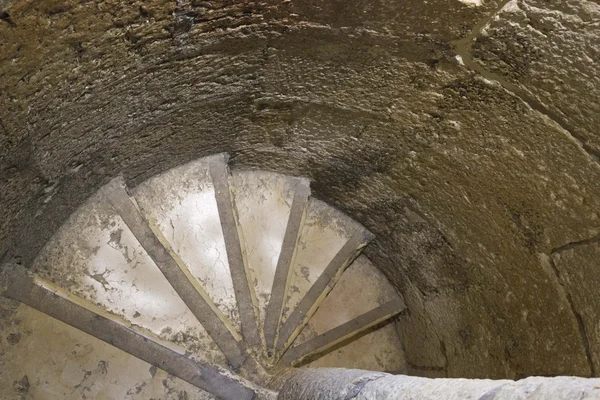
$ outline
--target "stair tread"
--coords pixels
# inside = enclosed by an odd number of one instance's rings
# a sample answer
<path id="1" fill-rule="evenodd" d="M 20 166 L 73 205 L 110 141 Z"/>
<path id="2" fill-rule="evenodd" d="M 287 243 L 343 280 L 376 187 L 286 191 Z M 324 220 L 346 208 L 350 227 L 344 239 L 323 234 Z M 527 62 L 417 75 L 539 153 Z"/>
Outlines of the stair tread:
<path id="1" fill-rule="evenodd" d="M 168 171 L 144 182 L 132 190 L 132 194 L 147 217 L 154 220 L 157 226 L 177 254 L 184 262 L 193 276 L 199 281 L 216 306 L 220 309 L 238 331 L 240 331 L 240 320 L 235 299 L 231 294 L 234 290 L 223 232 L 219 216 L 214 186 L 209 171 L 210 158 L 206 157 Z"/>
<path id="2" fill-rule="evenodd" d="M 261 337 L 258 326 L 258 306 L 250 273 L 245 257 L 245 243 L 242 238 L 243 236 L 237 215 L 233 188 L 230 184 L 230 175 L 228 164 L 229 154 L 223 153 L 215 157 L 211 157 L 209 163 L 210 175 L 212 177 L 222 230 L 225 240 L 231 278 L 233 285 L 233 297 L 237 305 L 241 332 L 245 343 L 249 348 L 260 350 L 261 344 Z"/>
<path id="3" fill-rule="evenodd" d="M 310 184 L 308 180 L 304 179 L 297 179 L 295 183 L 293 199 L 291 203 L 290 210 L 285 229 L 285 232 L 275 270 L 268 302 L 265 312 L 264 323 L 263 329 L 267 348 L 267 354 L 273 355 L 272 351 L 275 347 L 277 337 L 281 320 L 281 313 L 289 285 L 289 279 L 300 233 L 303 225 L 306 212 L 306 208 L 310 195 Z"/>
<path id="4" fill-rule="evenodd" d="M 99 306 L 107 311 L 164 339 L 180 345 L 201 359 L 220 365 L 228 365 L 225 357 L 200 323 L 170 285 L 154 262 L 145 251 L 122 219 L 101 195 L 95 195 L 75 213 L 44 248 L 32 268 L 42 277 L 62 288 Z"/>
<path id="5" fill-rule="evenodd" d="M 372 263 L 366 256 L 361 255 L 348 267 L 335 286 L 325 299 L 294 342 L 294 346 L 299 345 L 366 313 L 395 299 L 399 299 L 399 295 L 383 274 Z M 405 308 L 402 302 L 401 309 Z"/>
<path id="6" fill-rule="evenodd" d="M 186 395 L 189 400 L 214 400 L 216 397 L 115 347 L 28 306 L 21 304 L 12 318 L 20 323 L 6 333 L 13 332 L 19 340 L 3 350 L 3 362 L 11 368 L 0 368 L 0 382 L 17 382 L 27 375 L 29 385 L 28 395 L 35 399 L 54 399 L 79 400 L 85 397 L 103 400 L 133 398 L 137 399 L 166 398 L 169 394 L 176 397 Z M 13 384 L 0 385 L 0 398 L 5 399 L 13 398 L 14 394 Z M 34 357 L 24 356 L 34 353 Z"/>
<path id="7" fill-rule="evenodd" d="M 273 173 L 262 171 L 233 171 L 232 175 L 238 216 L 246 246 L 246 256 L 249 268 L 253 275 L 252 279 L 255 287 L 260 312 L 259 316 L 261 327 L 264 323 L 265 313 L 269 301 L 277 264 L 285 234 L 295 189 L 297 179 Z"/>
<path id="8" fill-rule="evenodd" d="M 292 266 L 289 287 L 282 313 L 282 323 L 284 323 L 328 266 L 331 261 L 353 235 L 361 226 L 344 214 L 323 202 L 315 199 L 310 199 L 308 203 L 305 220 L 301 231 L 297 249 Z"/>
<path id="9" fill-rule="evenodd" d="M 320 368 L 345 368 L 387 372 L 399 374 L 407 374 L 407 369 L 404 351 L 397 329 L 393 324 L 387 324 L 383 326 L 352 339 L 350 343 L 345 342 L 326 351 L 307 358 L 301 366 Z"/>
<path id="10" fill-rule="evenodd" d="M 250 400 L 255 397 L 254 391 L 231 377 L 224 371 L 210 364 L 195 360 L 180 351 L 176 351 L 126 326 L 114 318 L 106 317 L 91 310 L 78 299 L 72 300 L 46 287 L 39 284 L 25 273 L 14 274 L 6 294 L 22 303 L 114 346 L 138 358 L 162 369 L 169 373 L 178 377 L 199 388 L 207 391 L 222 399 L 236 398 Z"/>
<path id="11" fill-rule="evenodd" d="M 287 350 L 281 360 L 284 365 L 294 364 L 299 362 L 304 358 L 308 356 L 328 349 L 340 343 L 350 340 L 358 335 L 398 314 L 402 309 L 403 303 L 399 297 L 390 301 L 329 330 L 302 343 Z"/>

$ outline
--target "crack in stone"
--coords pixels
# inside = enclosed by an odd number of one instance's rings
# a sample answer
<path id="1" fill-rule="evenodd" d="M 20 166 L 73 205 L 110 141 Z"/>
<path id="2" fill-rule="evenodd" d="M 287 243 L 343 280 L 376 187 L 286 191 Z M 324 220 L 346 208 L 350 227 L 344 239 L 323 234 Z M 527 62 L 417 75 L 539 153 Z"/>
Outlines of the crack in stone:
<path id="1" fill-rule="evenodd" d="M 493 11 L 489 17 L 478 23 L 468 35 L 459 40 L 451 41 L 455 51 L 461 58 L 465 66 L 471 70 L 479 74 L 486 79 L 497 82 L 503 88 L 517 97 L 533 110 L 536 111 L 556 124 L 564 133 L 568 134 L 587 155 L 596 163 L 600 163 L 600 152 L 589 145 L 584 137 L 576 132 L 564 118 L 552 110 L 538 99 L 525 88 L 518 84 L 513 84 L 500 76 L 485 69 L 482 65 L 475 61 L 471 51 L 474 40 L 487 26 L 505 7 L 509 3 L 514 0 L 505 0 Z"/>
<path id="2" fill-rule="evenodd" d="M 600 243 L 600 234 L 599 234 L 595 236 L 594 237 L 578 241 L 570 242 L 564 245 L 554 248 L 551 250 L 551 254 L 554 254 L 562 252 L 571 249 L 582 246 L 590 245 L 591 244 Z"/>
<path id="3" fill-rule="evenodd" d="M 592 354 L 586 328 L 582 317 L 580 313 L 576 311 L 573 305 L 572 300 L 570 294 L 567 294 L 568 301 L 572 306 L 572 310 L 575 316 L 578 325 L 579 331 L 585 351 L 587 360 L 590 367 L 591 378 L 592 377 L 596 376 L 596 372 L 595 365 L 593 361 Z"/>
<path id="4" fill-rule="evenodd" d="M 585 325 L 582 316 L 577 310 L 574 304 L 571 296 L 564 284 L 559 270 L 554 261 L 550 256 L 546 256 L 550 267 L 556 278 L 557 282 L 561 287 L 567 301 L 576 320 L 579 332 L 589 366 L 591 377 L 596 376 L 596 369 L 593 361 L 591 349 Z"/>
<path id="5" fill-rule="evenodd" d="M 477 23 L 468 35 L 458 40 L 451 42 L 455 47 L 455 51 L 465 60 L 467 58 L 472 62 L 474 62 L 470 51 L 472 47 L 473 40 L 478 36 L 489 23 L 491 21 L 504 9 L 506 5 L 513 0 L 505 0 L 497 7 L 496 7 L 489 17 Z"/>

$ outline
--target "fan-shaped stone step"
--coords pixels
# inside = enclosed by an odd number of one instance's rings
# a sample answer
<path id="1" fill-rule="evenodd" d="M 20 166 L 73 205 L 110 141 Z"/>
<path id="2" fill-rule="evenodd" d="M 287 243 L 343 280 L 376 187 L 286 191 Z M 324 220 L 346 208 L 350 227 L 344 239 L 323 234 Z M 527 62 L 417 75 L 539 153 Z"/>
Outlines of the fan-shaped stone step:
<path id="1" fill-rule="evenodd" d="M 145 250 L 186 305 L 206 330 L 227 358 L 231 366 L 235 369 L 239 368 L 245 360 L 245 356 L 243 346 L 229 325 L 227 318 L 222 314 L 204 290 L 191 275 L 188 268 L 178 255 L 174 252 L 160 230 L 143 216 L 134 199 L 130 198 L 125 188 L 122 179 L 115 179 L 101 190 L 121 217 Z"/>
<path id="2" fill-rule="evenodd" d="M 99 193 L 95 195 L 76 211 L 47 244 L 35 261 L 33 268 L 41 277 L 75 295 L 87 300 L 112 314 L 161 338 L 182 346 L 201 360 L 224 366 L 228 365 L 226 359 L 206 330 L 173 289 L 153 260 L 138 241 L 125 222 L 103 195 Z"/>
<path id="3" fill-rule="evenodd" d="M 246 251 L 245 242 L 240 239 L 242 235 L 237 216 L 235 202 L 229 183 L 230 175 L 227 163 L 229 155 L 223 154 L 216 157 L 211 157 L 209 163 L 210 172 L 215 189 L 215 194 L 228 257 L 231 277 L 234 289 L 234 294 L 238 310 L 243 338 L 247 345 L 256 348 L 261 344 L 260 334 L 258 328 L 258 306 L 250 271 L 247 266 L 245 258 Z M 265 233 L 258 231 L 261 235 Z"/>
<path id="4" fill-rule="evenodd" d="M 235 330 L 243 336 L 242 340 L 247 346 L 256 347 L 261 343 L 257 323 L 254 293 L 251 289 L 245 264 L 243 243 L 239 238 L 240 233 L 236 219 L 234 202 L 229 185 L 229 174 L 226 154 L 219 154 L 192 162 L 159 175 L 139 185 L 132 192 L 144 215 L 153 221 L 175 252 L 208 295 L 212 303 L 216 305 L 226 318 L 223 322 L 227 325 L 231 322 Z"/>
<path id="5" fill-rule="evenodd" d="M 408 368 L 400 335 L 396 323 L 388 323 L 384 322 L 360 334 L 338 344 L 326 350 L 307 357 L 297 367 L 326 368 L 351 368 L 365 370 L 386 372 L 396 374 L 408 374 Z"/>
<path id="6" fill-rule="evenodd" d="M 281 359 L 281 363 L 289 365 L 296 365 L 300 363 L 306 358 L 316 354 L 322 353 L 343 342 L 347 342 L 384 321 L 388 320 L 405 309 L 404 302 L 385 278 L 365 256 L 360 256 L 348 268 L 304 328 L 291 347 Z M 373 353 L 379 349 L 373 348 L 367 348 L 364 353 Z M 375 346 L 384 347 L 390 343 L 383 341 Z M 354 342 L 345 345 L 354 347 Z"/>
<path id="7" fill-rule="evenodd" d="M 357 257 L 363 247 L 371 240 L 372 236 L 368 231 L 346 215 L 322 202 L 311 198 L 307 206 L 306 216 L 302 228 L 290 271 L 287 295 L 282 311 L 281 322 L 277 342 L 277 352 L 281 353 L 286 350 L 303 328 L 325 297 L 334 286 L 346 267 Z"/>
<path id="8" fill-rule="evenodd" d="M 245 399 L 250 400 L 255 398 L 255 392 L 237 381 L 226 375 L 215 367 L 204 363 L 195 361 L 184 354 L 179 353 L 125 326 L 114 318 L 108 318 L 98 313 L 94 313 L 82 305 L 83 299 L 74 299 L 70 296 L 53 291 L 37 283 L 31 278 L 24 274 L 16 274 L 11 278 L 12 283 L 5 294 L 43 313 L 108 343 L 181 379 L 222 399 Z"/>
<path id="9" fill-rule="evenodd" d="M 310 190 L 308 181 L 304 179 L 294 178 L 263 171 L 233 171 L 233 184 L 238 216 L 246 246 L 248 267 L 251 272 L 258 300 L 260 324 L 264 329 L 267 343 L 272 346 L 277 330 L 281 307 L 285 293 L 288 273 L 296 244 Z M 265 317 L 270 313 L 270 318 Z"/>
<path id="10" fill-rule="evenodd" d="M 216 397 L 184 381 L 113 346 L 25 305 L 20 305 L 14 313 L 8 314 L 8 310 L 3 308 L 3 304 L 8 306 L 9 299 L 0 299 L 0 314 L 4 315 L 4 326 L 0 326 L 0 383 L 0 398 L 4 400 L 21 399 L 50 399 L 79 400 L 84 399 L 109 400 L 120 399 L 143 400 L 153 399 L 174 400 L 214 400 Z"/>
<path id="11" fill-rule="evenodd" d="M 158 175 L 142 183 L 130 191 L 144 215 L 160 230 L 172 248 L 185 264 L 191 273 L 198 281 L 215 304 L 239 332 L 240 328 L 239 316 L 234 296 L 231 295 L 234 290 L 230 272 L 225 240 L 219 215 L 214 186 L 209 167 L 209 158 L 202 158 Z"/>
<path id="12" fill-rule="evenodd" d="M 339 343 L 352 338 L 383 321 L 387 320 L 400 312 L 400 308 L 403 304 L 401 300 L 397 299 L 389 302 L 355 318 L 343 324 L 325 332 L 288 350 L 282 360 L 284 364 L 297 364 L 305 358 L 313 354 L 324 351 L 334 346 Z"/>

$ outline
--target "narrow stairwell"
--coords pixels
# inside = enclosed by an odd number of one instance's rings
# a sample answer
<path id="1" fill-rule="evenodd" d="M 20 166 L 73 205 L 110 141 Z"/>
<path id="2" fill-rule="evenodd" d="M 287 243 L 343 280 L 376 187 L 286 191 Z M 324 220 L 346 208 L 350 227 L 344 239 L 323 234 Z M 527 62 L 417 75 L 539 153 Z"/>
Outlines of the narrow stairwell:
<path id="1" fill-rule="evenodd" d="M 25 324 L 33 327 L 28 350 L 44 345 L 52 354 L 71 353 L 82 365 L 90 360 L 71 349 L 77 343 L 97 339 L 105 343 L 93 346 L 89 356 L 120 350 L 137 359 L 118 364 L 122 370 L 110 382 L 86 387 L 88 398 L 134 398 L 120 392 L 128 376 L 135 377 L 143 366 L 138 360 L 148 363 L 152 379 L 159 370 L 179 379 L 195 391 L 191 398 L 238 400 L 277 397 L 267 389 L 268 381 L 290 369 L 306 366 L 360 368 L 396 372 L 402 349 L 390 320 L 405 309 L 404 301 L 381 273 L 360 251 L 374 238 L 364 227 L 334 208 L 310 196 L 309 180 L 262 171 L 228 170 L 228 154 L 218 154 L 169 170 L 131 189 L 118 176 L 81 206 L 46 245 L 29 271 L 14 268 L 6 295 L 24 304 L 18 309 Z M 51 393 L 62 398 L 84 398 L 78 388 L 68 394 L 67 385 L 55 380 L 51 369 L 38 368 L 30 374 L 36 376 L 39 399 Z M 135 394 L 151 396 L 151 385 L 143 384 Z M 34 326 L 52 326 L 52 338 Z"/>

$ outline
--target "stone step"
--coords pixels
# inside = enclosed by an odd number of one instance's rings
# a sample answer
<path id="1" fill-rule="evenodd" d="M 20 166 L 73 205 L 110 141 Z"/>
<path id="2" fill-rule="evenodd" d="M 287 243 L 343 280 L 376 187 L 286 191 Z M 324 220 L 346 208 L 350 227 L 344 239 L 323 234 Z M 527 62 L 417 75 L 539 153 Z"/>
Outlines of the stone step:
<path id="1" fill-rule="evenodd" d="M 184 381 L 113 346 L 30 307 L 24 304 L 16 305 L 12 299 L 0 297 L 0 312 L 3 316 L 4 327 L 0 327 L 0 335 L 7 340 L 0 353 L 0 383 L 0 399 L 43 399 L 80 400 L 85 398 L 98 400 L 131 399 L 141 400 L 150 399 L 170 399 L 215 400 L 215 396 Z M 7 314 L 9 307 L 15 311 Z"/>
<path id="2" fill-rule="evenodd" d="M 310 190 L 308 179 L 294 178 L 261 171 L 255 172 L 240 172 L 234 173 L 238 213 L 247 246 L 249 266 L 254 275 L 256 291 L 258 295 L 261 324 L 263 328 L 267 347 L 273 348 L 281 316 L 281 310 L 287 287 L 290 268 L 303 220 Z"/>
<path id="3" fill-rule="evenodd" d="M 242 336 L 245 343 L 248 347 L 258 348 L 261 344 L 261 337 L 258 327 L 258 305 L 252 280 L 245 256 L 247 252 L 245 247 L 246 243 L 239 238 L 243 235 L 238 219 L 234 196 L 230 187 L 229 181 L 231 177 L 227 163 L 229 157 L 226 153 L 210 158 L 209 165 L 210 173 L 215 189 L 215 195 L 227 252 L 231 277 L 234 289 L 233 294 L 236 300 L 238 313 L 240 319 Z"/>
<path id="4" fill-rule="evenodd" d="M 327 350 L 345 341 L 344 347 L 352 347 L 353 351 L 349 355 L 349 359 L 343 358 L 344 352 L 331 360 L 329 366 L 337 366 L 352 365 L 357 353 L 360 354 L 360 349 L 356 349 L 357 345 L 352 340 L 381 322 L 399 313 L 405 309 L 405 305 L 395 290 L 383 275 L 370 261 L 366 256 L 361 255 L 346 269 L 340 279 L 315 313 L 282 358 L 281 363 L 297 365 L 307 358 L 316 354 L 321 355 Z M 369 348 L 363 348 L 364 355 L 377 353 L 381 349 L 388 352 L 393 348 L 387 335 L 382 335 L 383 331 L 378 328 L 379 340 L 374 347 L 372 342 L 363 343 Z"/>
<path id="5" fill-rule="evenodd" d="M 82 205 L 65 223 L 46 245 L 31 268 L 44 279 L 74 295 L 85 299 L 109 313 L 156 336 L 181 346 L 201 360 L 222 366 L 228 366 L 228 360 L 206 330 L 165 278 L 158 266 L 137 239 L 126 223 L 100 191 Z M 113 187 L 120 181 L 113 181 Z"/>
<path id="6" fill-rule="evenodd" d="M 234 291 L 234 286 L 231 274 L 227 247 L 220 217 L 214 182 L 210 172 L 210 163 L 211 159 L 221 162 L 224 158 L 220 155 L 202 158 L 162 173 L 142 183 L 130 191 L 144 216 L 153 223 L 166 239 L 174 251 L 186 266 L 227 320 L 241 339 L 241 324 Z"/>
<path id="7" fill-rule="evenodd" d="M 365 324 L 349 325 L 352 329 L 335 338 L 333 334 L 340 327 L 354 320 L 360 321 L 361 316 L 387 304 L 396 302 L 397 308 L 391 310 L 390 317 L 404 311 L 405 306 L 401 298 L 382 272 L 365 256 L 361 255 L 347 268 L 336 285 L 326 298 L 283 357 L 284 361 L 297 365 L 306 365 L 312 367 L 338 367 L 400 372 L 406 371 L 404 352 L 397 330 L 390 320 L 380 323 L 377 314 L 372 314 L 373 320 L 364 320 Z M 311 347 L 307 345 L 308 342 L 317 343 L 314 339 L 318 337 L 326 337 L 331 338 L 323 345 Z"/>
<path id="8" fill-rule="evenodd" d="M 344 271 L 360 253 L 372 238 L 371 234 L 359 224 L 341 212 L 316 199 L 310 199 L 307 206 L 306 216 L 303 224 L 290 271 L 287 294 L 282 311 L 282 316 L 275 349 L 277 354 L 282 354 L 292 343 L 338 280 Z"/>
<path id="9" fill-rule="evenodd" d="M 216 367 L 193 359 L 185 355 L 175 351 L 141 334 L 119 322 L 114 318 L 109 318 L 90 310 L 93 306 L 88 307 L 82 306 L 86 301 L 82 299 L 70 300 L 74 296 L 67 293 L 59 294 L 37 283 L 23 272 L 13 276 L 6 295 L 43 313 L 99 339 L 179 378 L 222 399 L 242 399 L 251 400 L 255 398 L 255 392 Z"/>
<path id="10" fill-rule="evenodd" d="M 101 191 L 124 221 L 139 242 L 156 264 L 172 287 L 208 333 L 228 360 L 230 365 L 234 370 L 238 370 L 246 359 L 244 346 L 229 325 L 226 316 L 222 313 L 203 288 L 192 276 L 187 265 L 174 251 L 171 246 L 157 226 L 143 216 L 134 199 L 128 196 L 123 178 L 117 178 L 101 189 Z"/>
<path id="11" fill-rule="evenodd" d="M 281 363 L 285 365 L 297 365 L 306 357 L 326 350 L 341 342 L 345 341 L 390 318 L 398 314 L 402 309 L 403 301 L 396 299 L 374 309 L 326 332 L 311 339 L 303 343 L 288 349 L 282 358 Z"/>

